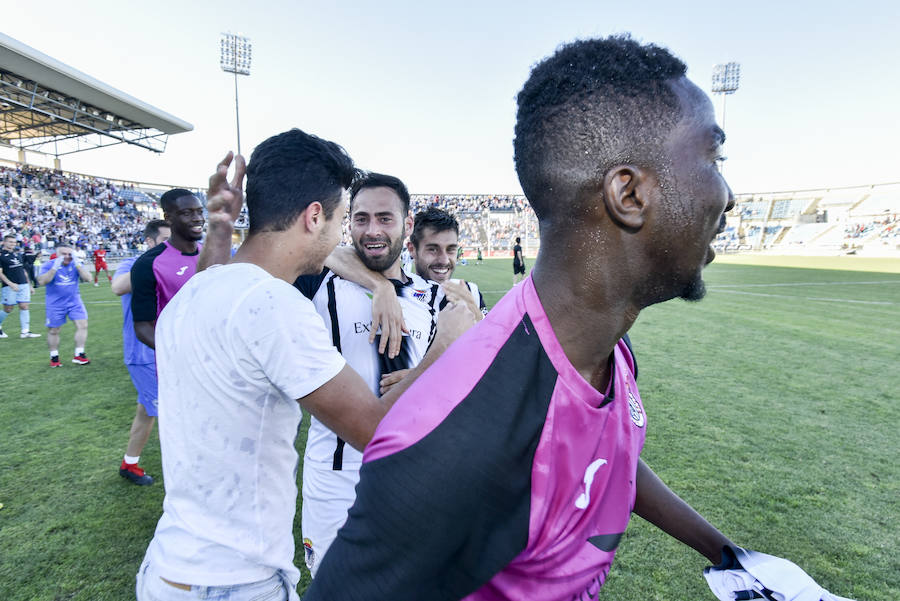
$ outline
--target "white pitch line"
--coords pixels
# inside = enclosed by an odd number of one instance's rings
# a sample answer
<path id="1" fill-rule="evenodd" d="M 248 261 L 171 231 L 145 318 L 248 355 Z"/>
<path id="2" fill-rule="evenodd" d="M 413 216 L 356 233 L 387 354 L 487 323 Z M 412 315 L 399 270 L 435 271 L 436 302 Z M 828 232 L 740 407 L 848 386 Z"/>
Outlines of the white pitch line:
<path id="1" fill-rule="evenodd" d="M 803 300 L 812 301 L 835 302 L 856 304 L 883 305 L 892 306 L 898 304 L 890 301 L 870 301 L 847 299 L 830 298 L 822 297 L 807 297 L 792 295 L 786 295 L 751 292 L 735 290 L 727 290 L 723 289 L 719 291 L 726 293 L 746 295 L 766 297 L 799 299 Z"/>
<path id="2" fill-rule="evenodd" d="M 737 288 L 758 287 L 783 287 L 806 286 L 825 286 L 848 285 L 871 285 L 894 284 L 900 284 L 900 280 L 886 280 L 886 281 L 840 282 L 805 282 L 783 283 L 732 284 L 728 285 L 725 284 L 708 286 L 709 289 Z"/>

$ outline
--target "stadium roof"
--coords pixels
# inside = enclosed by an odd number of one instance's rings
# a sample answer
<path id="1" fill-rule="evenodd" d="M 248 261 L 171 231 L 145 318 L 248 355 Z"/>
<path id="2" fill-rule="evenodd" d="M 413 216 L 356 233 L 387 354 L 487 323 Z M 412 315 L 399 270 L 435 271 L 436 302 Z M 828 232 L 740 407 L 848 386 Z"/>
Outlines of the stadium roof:
<path id="1" fill-rule="evenodd" d="M 164 152 L 168 135 L 191 131 L 192 125 L 95 79 L 20 42 L 0 33 L 0 143 L 21 148 L 48 152 L 57 156 L 104 146 L 125 143 L 136 145 L 155 152 Z"/>

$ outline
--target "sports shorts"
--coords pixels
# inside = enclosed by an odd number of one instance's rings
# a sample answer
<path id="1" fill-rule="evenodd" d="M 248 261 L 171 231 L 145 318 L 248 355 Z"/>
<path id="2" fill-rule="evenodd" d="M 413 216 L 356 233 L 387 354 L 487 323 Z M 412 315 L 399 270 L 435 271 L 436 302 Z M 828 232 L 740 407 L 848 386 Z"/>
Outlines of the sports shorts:
<path id="1" fill-rule="evenodd" d="M 129 373 L 132 381 L 138 393 L 137 402 L 144 406 L 148 416 L 155 417 L 158 415 L 158 384 L 155 364 L 126 364 Z"/>
<path id="2" fill-rule="evenodd" d="M 524 263 L 514 262 L 513 267 L 513 273 L 516 274 L 525 274 L 525 267 Z"/>
<path id="3" fill-rule="evenodd" d="M 46 314 L 46 327 L 52 328 L 59 327 L 65 324 L 67 317 L 73 321 L 87 319 L 87 311 L 80 297 L 68 302 L 58 303 L 54 303 L 48 302 L 45 308 Z"/>
<path id="4" fill-rule="evenodd" d="M 332 470 L 330 465 L 320 465 L 310 462 L 303 463 L 301 530 L 304 548 L 306 565 L 314 578 L 319 562 L 335 539 L 338 531 L 347 519 L 348 512 L 355 500 L 355 487 L 359 480 L 358 466 L 354 469 Z"/>
<path id="5" fill-rule="evenodd" d="M 106 262 L 105 261 L 103 262 L 95 262 L 95 271 L 106 270 L 108 271 L 108 267 Z"/>
<path id="6" fill-rule="evenodd" d="M 2 305 L 9 306 L 15 305 L 18 303 L 26 303 L 30 302 L 31 294 L 31 288 L 29 283 L 22 284 L 18 284 L 19 289 L 18 291 L 14 291 L 11 286 L 4 286 L 0 295 L 0 302 Z"/>

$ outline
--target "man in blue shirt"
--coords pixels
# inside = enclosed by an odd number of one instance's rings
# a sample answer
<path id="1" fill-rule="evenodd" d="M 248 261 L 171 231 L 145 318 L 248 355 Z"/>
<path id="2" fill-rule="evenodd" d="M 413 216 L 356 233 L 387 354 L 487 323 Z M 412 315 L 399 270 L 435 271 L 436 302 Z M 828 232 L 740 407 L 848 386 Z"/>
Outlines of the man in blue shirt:
<path id="1" fill-rule="evenodd" d="M 122 298 L 123 324 L 122 332 L 124 361 L 138 394 L 136 414 L 131 426 L 128 444 L 119 472 L 121 476 L 138 485 L 151 485 L 154 481 L 138 464 L 141 453 L 151 433 L 157 414 L 157 381 L 154 350 L 138 340 L 135 333 L 131 308 L 131 284 L 130 271 L 138 256 L 123 260 L 119 264 L 111 285 L 112 291 Z M 169 223 L 163 220 L 155 220 L 148 223 L 144 230 L 143 236 L 148 249 L 153 248 L 169 239 L 171 231 Z"/>
<path id="2" fill-rule="evenodd" d="M 75 351 L 72 363 L 86 366 L 91 361 L 86 357 L 84 348 L 87 336 L 87 313 L 79 292 L 79 279 L 87 282 L 91 280 L 91 275 L 87 268 L 75 257 L 71 247 L 59 246 L 57 250 L 55 259 L 43 264 L 38 279 L 39 284 L 46 286 L 46 320 L 45 324 L 48 328 L 48 345 L 50 353 L 50 367 L 61 367 L 58 354 L 60 329 L 70 318 L 75 324 Z"/>

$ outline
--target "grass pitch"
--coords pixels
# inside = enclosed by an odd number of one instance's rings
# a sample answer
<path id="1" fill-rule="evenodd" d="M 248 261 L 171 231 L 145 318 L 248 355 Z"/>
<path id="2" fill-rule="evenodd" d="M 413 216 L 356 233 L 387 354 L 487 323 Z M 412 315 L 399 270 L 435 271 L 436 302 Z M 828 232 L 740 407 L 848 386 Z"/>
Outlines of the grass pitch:
<path id="1" fill-rule="evenodd" d="M 740 545 L 793 559 L 832 592 L 863 601 L 900 599 L 900 448 L 897 373 L 900 343 L 900 262 L 813 260 L 800 269 L 776 258 L 755 258 L 775 265 L 750 265 L 742 258 L 722 257 L 706 270 L 709 295 L 702 303 L 669 302 L 644 311 L 631 333 L 640 369 L 638 382 L 649 417 L 644 458 L 673 489 Z M 71 365 L 73 326 L 62 329 L 62 369 L 49 370 L 45 338 L 20 340 L 16 313 L 3 324 L 10 337 L 0 344 L 0 600 L 133 600 L 134 576 L 161 512 L 163 493 L 158 442 L 154 433 L 140 462 L 159 482 L 151 487 L 134 487 L 116 474 L 135 409 L 135 392 L 122 362 L 120 305 L 107 285 L 81 287 L 91 317 L 87 349 L 92 365 Z M 629 527 L 601 599 L 627 601 L 713 599 L 700 574 L 706 560 L 636 517 Z M 490 306 L 511 286 L 509 260 L 488 260 L 479 265 L 460 266 L 457 275 L 479 283 Z M 32 330 L 43 333 L 43 292 L 39 289 L 32 307 Z M 303 564 L 298 502 L 296 564 Z"/>

